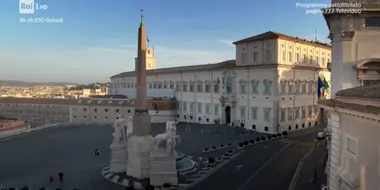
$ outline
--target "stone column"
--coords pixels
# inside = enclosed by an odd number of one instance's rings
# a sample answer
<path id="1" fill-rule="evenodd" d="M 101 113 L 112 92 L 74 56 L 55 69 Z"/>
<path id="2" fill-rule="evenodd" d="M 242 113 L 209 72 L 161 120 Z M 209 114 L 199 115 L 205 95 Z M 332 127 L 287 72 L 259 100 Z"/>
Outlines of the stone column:
<path id="1" fill-rule="evenodd" d="M 147 51 L 146 42 L 147 38 L 145 28 L 143 22 L 143 15 L 141 15 L 141 21 L 140 26 L 138 32 L 138 55 L 137 60 L 135 66 L 135 70 L 137 81 L 137 92 L 135 108 L 135 113 L 133 117 L 133 135 L 128 141 L 128 154 L 127 175 L 140 179 L 149 178 L 150 174 L 150 152 L 152 148 L 153 138 L 150 134 L 151 127 L 151 123 L 150 116 L 148 112 L 147 99 L 147 93 L 146 70 L 146 49 Z"/>

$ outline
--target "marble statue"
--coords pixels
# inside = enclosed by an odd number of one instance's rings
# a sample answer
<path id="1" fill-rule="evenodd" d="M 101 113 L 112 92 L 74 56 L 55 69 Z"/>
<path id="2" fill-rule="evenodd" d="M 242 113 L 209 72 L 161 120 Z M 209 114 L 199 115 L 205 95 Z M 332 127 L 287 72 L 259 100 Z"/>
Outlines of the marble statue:
<path id="1" fill-rule="evenodd" d="M 165 150 L 168 155 L 174 155 L 175 153 L 174 149 L 177 143 L 179 143 L 180 139 L 180 137 L 181 136 L 177 135 L 176 124 L 179 122 L 173 121 L 167 121 L 166 125 L 166 129 L 165 133 L 159 134 L 155 136 L 153 140 L 155 152 L 157 152 L 159 148 L 160 145 L 164 142 L 165 142 L 165 147 L 164 145 Z"/>
<path id="2" fill-rule="evenodd" d="M 116 120 L 113 126 L 114 130 L 113 137 L 114 135 L 113 144 L 126 143 L 133 133 L 133 130 L 132 117 L 128 117 L 128 119 L 125 119 L 120 116 L 119 115 L 119 119 Z"/>

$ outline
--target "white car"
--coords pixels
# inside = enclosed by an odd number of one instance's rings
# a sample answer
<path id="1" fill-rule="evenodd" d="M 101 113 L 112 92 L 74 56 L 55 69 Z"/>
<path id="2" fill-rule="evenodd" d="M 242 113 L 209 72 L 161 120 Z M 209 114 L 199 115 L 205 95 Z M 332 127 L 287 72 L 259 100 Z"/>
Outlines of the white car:
<path id="1" fill-rule="evenodd" d="M 324 132 L 318 132 L 317 136 L 319 140 L 320 139 L 324 139 L 326 137 L 326 133 Z"/>

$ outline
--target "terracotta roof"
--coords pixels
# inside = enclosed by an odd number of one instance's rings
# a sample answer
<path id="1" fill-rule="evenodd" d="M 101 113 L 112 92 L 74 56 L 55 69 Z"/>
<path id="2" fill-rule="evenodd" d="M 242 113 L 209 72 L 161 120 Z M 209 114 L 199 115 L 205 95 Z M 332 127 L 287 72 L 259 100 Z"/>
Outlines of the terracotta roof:
<path id="1" fill-rule="evenodd" d="M 360 112 L 378 115 L 380 115 L 380 107 L 368 105 L 364 105 L 349 103 L 344 102 L 336 100 L 337 99 L 328 99 L 326 100 L 319 100 L 318 102 L 319 104 L 334 108 L 335 107 L 341 108 L 344 109 L 352 110 Z"/>
<path id="2" fill-rule="evenodd" d="M 120 100 L 102 99 L 104 100 L 96 99 L 59 99 L 37 98 L 22 98 L 7 97 L 3 98 L 0 98 L 0 103 L 7 104 L 38 104 L 59 105 L 81 105 L 102 106 L 133 106 L 134 104 L 134 100 Z M 173 100 L 148 100 L 148 104 L 161 103 L 168 103 L 172 102 L 173 103 L 177 101 Z"/>
<path id="3" fill-rule="evenodd" d="M 250 65 L 238 66 L 235 65 L 235 60 L 228 60 L 230 61 L 225 61 L 220 63 L 212 64 L 199 65 L 180 67 L 165 68 L 152 70 L 147 70 L 147 75 L 162 74 L 168 74 L 182 72 L 192 72 L 208 70 L 213 70 L 233 68 L 241 68 L 239 69 L 248 68 L 258 68 L 256 69 L 265 68 L 275 68 L 279 67 L 284 68 L 290 68 L 304 70 L 311 70 L 328 71 L 327 69 L 321 68 L 313 67 L 298 65 L 294 66 L 294 65 L 279 64 L 275 63 L 265 64 Z M 135 72 L 133 71 L 128 71 L 130 72 L 125 72 L 112 76 L 111 79 L 129 77 L 135 77 Z"/>
<path id="4" fill-rule="evenodd" d="M 308 45 L 314 46 L 326 49 L 331 49 L 331 45 L 323 43 L 316 41 L 310 41 L 296 37 L 291 36 L 279 33 L 277 32 L 269 31 L 264 33 L 247 38 L 234 42 L 232 43 L 236 45 L 242 43 L 246 43 L 250 42 L 266 40 L 275 39 L 281 39 L 295 42 L 303 44 Z"/>
<path id="5" fill-rule="evenodd" d="M 178 67 L 164 68 L 149 70 L 147 70 L 147 75 L 158 74 L 167 74 L 181 72 L 194 72 L 202 70 L 212 69 L 231 68 L 236 67 L 236 65 L 235 60 L 229 60 L 221 62 L 210 64 L 195 65 Z M 130 72 L 125 72 L 112 76 L 111 79 L 114 78 L 121 78 L 131 76 L 135 76 L 135 71 L 128 71 Z"/>
<path id="6" fill-rule="evenodd" d="M 368 99 L 380 99 L 380 84 L 376 84 L 376 85 L 365 86 L 357 87 L 339 91 L 336 94 L 336 96 L 341 97 L 363 98 Z"/>

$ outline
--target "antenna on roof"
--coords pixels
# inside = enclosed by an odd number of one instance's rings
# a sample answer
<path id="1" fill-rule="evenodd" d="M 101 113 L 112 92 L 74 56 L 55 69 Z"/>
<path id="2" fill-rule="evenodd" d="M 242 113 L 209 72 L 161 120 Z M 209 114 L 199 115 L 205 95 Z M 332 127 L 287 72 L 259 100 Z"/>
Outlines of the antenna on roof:
<path id="1" fill-rule="evenodd" d="M 318 41 L 317 36 L 317 28 L 315 28 L 315 42 L 317 42 Z"/>

